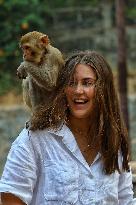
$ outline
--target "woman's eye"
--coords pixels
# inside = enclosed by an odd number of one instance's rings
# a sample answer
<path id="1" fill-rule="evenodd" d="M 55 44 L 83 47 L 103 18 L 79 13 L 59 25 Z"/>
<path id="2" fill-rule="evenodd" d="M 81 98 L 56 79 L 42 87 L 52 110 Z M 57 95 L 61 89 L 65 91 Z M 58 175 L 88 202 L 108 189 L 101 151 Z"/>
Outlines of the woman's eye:
<path id="1" fill-rule="evenodd" d="M 69 86 L 72 86 L 70 87 L 75 86 L 75 82 L 74 81 L 71 81 L 69 82 Z"/>
<path id="2" fill-rule="evenodd" d="M 89 81 L 83 81 L 81 84 L 83 85 L 81 86 L 90 87 L 94 86 L 95 82 Z M 72 81 L 70 81 L 69 84 L 70 87 L 73 87 L 78 86 L 78 82 Z"/>
<path id="3" fill-rule="evenodd" d="M 84 82 L 83 85 L 87 86 L 90 87 L 88 86 L 93 86 L 94 84 L 94 82 L 92 82 L 88 81 L 90 82 Z"/>

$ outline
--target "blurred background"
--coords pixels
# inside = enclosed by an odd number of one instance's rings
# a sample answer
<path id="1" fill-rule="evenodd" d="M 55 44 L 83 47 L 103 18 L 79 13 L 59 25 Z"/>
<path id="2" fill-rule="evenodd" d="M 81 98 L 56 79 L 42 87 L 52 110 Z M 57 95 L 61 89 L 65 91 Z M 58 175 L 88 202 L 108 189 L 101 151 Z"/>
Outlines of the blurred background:
<path id="1" fill-rule="evenodd" d="M 98 51 L 103 54 L 108 61 L 112 68 L 117 88 L 120 94 L 122 90 L 119 86 L 126 85 L 122 96 L 126 95 L 127 103 L 124 104 L 127 106 L 127 125 L 129 128 L 129 136 L 131 147 L 131 159 L 136 162 L 136 78 L 136 0 L 124 0 L 125 4 L 125 8 L 124 12 L 125 22 L 123 26 L 125 38 L 123 50 L 125 53 L 125 66 L 120 67 L 119 59 L 119 43 L 121 43 L 118 38 L 120 25 L 117 22 L 117 18 L 121 18 L 117 14 L 117 0 L 53 0 L 0 0 L 0 176 L 2 171 L 10 146 L 24 126 L 27 119 L 29 118 L 30 114 L 24 106 L 23 104 L 21 82 L 16 76 L 16 70 L 22 60 L 22 54 L 19 45 L 19 40 L 22 35 L 30 31 L 36 30 L 44 33 L 48 35 L 51 41 L 52 45 L 60 49 L 64 55 L 65 59 L 72 51 L 89 49 Z"/>

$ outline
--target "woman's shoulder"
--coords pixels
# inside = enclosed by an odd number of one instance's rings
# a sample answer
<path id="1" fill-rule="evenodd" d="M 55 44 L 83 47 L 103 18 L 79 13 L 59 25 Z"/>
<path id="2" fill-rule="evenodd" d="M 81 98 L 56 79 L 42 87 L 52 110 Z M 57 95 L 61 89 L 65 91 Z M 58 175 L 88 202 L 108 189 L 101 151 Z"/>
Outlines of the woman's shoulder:
<path id="1" fill-rule="evenodd" d="M 28 128 L 24 128 L 20 133 L 16 139 L 13 143 L 12 146 L 17 145 L 25 147 L 31 145 L 36 146 L 40 146 L 44 144 L 53 137 L 53 138 L 57 136 L 55 135 L 62 136 L 64 135 L 64 130 L 65 132 L 64 126 L 60 126 L 60 127 L 57 128 L 59 129 L 50 128 L 46 128 L 41 130 L 37 130 L 33 131 Z"/>
<path id="2" fill-rule="evenodd" d="M 41 138 L 44 138 L 42 137 L 48 135 L 48 129 L 40 130 L 32 131 L 27 128 L 24 128 L 19 134 L 15 140 L 12 144 L 12 146 L 18 145 L 21 146 L 29 145 L 29 144 L 33 143 L 33 144 L 38 142 Z"/>
<path id="3" fill-rule="evenodd" d="M 20 145 L 24 143 L 25 144 L 29 139 L 29 132 L 25 127 L 19 134 L 15 140 L 12 145 L 14 146 L 15 145 L 20 144 Z"/>

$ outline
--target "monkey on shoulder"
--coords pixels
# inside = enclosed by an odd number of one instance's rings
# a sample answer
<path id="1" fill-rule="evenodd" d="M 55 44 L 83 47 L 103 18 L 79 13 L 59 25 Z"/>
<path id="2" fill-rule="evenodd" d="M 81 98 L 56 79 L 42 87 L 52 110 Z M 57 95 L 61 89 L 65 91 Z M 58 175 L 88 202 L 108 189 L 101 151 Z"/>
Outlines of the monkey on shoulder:
<path id="1" fill-rule="evenodd" d="M 19 78 L 23 79 L 23 97 L 26 104 L 31 110 L 32 111 L 34 111 L 37 106 L 45 104 L 45 105 L 49 103 L 54 95 L 55 95 L 55 91 L 54 90 L 56 86 L 57 80 L 59 73 L 63 67 L 64 65 L 64 60 L 61 52 L 50 44 L 50 41 L 47 35 L 36 31 L 35 31 L 27 33 L 23 36 L 22 37 L 20 41 L 20 45 L 23 52 L 23 61 L 20 65 L 17 70 L 17 74 Z"/>

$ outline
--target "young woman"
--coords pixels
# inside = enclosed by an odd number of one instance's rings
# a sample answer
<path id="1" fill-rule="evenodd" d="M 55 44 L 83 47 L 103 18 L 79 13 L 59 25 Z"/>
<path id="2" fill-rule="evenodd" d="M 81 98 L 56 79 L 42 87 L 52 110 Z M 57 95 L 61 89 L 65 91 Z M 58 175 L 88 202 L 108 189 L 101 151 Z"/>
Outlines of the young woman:
<path id="1" fill-rule="evenodd" d="M 58 91 L 57 96 L 52 103 L 46 110 L 42 107 L 34 114 L 31 120 L 31 124 L 29 128 L 22 131 L 11 147 L 0 183 L 0 189 L 3 205 L 21 205 L 25 204 L 30 205 L 116 205 L 130 205 L 135 203 L 133 198 L 132 183 L 132 175 L 128 165 L 129 159 L 129 149 L 127 132 L 121 116 L 118 100 L 113 81 L 113 77 L 110 66 L 101 55 L 95 52 L 87 51 L 83 51 L 72 55 L 66 62 L 65 67 L 58 80 Z"/>

